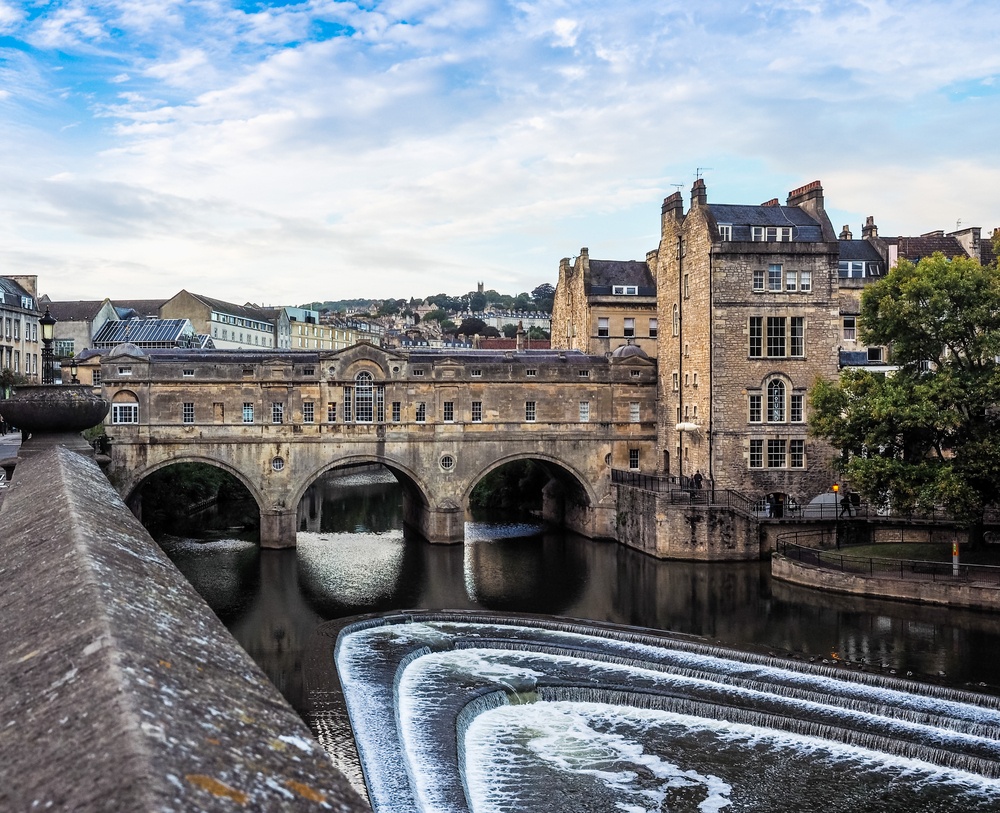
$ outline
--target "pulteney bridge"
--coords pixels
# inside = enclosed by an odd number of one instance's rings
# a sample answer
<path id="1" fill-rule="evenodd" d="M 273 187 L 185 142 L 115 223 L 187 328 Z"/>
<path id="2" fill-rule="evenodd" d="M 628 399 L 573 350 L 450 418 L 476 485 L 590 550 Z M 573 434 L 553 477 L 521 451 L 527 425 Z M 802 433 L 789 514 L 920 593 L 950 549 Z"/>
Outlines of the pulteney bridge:
<path id="1" fill-rule="evenodd" d="M 462 542 L 469 496 L 478 482 L 493 469 L 516 460 L 539 461 L 551 476 L 543 496 L 544 518 L 591 537 L 615 537 L 616 512 L 610 470 L 655 466 L 656 364 L 636 347 L 620 348 L 611 358 L 588 356 L 574 351 L 386 350 L 363 343 L 344 350 L 328 352 L 144 351 L 122 344 L 102 360 L 102 381 L 113 407 L 105 426 L 112 441 L 109 477 L 125 500 L 135 499 L 145 478 L 161 468 L 181 462 L 208 463 L 230 472 L 245 485 L 259 506 L 262 546 L 286 547 L 295 545 L 297 508 L 308 486 L 332 469 L 375 463 L 387 467 L 403 485 L 405 522 L 430 542 Z"/>

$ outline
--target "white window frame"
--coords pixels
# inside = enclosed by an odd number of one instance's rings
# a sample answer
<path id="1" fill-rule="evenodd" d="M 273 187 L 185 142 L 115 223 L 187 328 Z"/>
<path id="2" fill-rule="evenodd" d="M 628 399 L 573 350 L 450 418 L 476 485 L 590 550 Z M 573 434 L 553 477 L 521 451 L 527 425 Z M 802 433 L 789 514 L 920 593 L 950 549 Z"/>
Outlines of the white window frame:
<path id="1" fill-rule="evenodd" d="M 117 425 L 120 424 L 139 424 L 139 403 L 131 402 L 112 403 L 112 423 Z"/>
<path id="2" fill-rule="evenodd" d="M 590 422 L 590 401 L 579 401 L 579 422 Z"/>

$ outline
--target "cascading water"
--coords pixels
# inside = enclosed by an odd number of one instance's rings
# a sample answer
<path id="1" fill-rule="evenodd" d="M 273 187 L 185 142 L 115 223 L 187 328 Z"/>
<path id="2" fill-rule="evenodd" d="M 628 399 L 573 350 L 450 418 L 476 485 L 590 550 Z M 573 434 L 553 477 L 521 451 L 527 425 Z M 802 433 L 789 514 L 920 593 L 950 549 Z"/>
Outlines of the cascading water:
<path id="1" fill-rule="evenodd" d="M 559 811 L 798 811 L 839 809 L 893 811 L 1000 811 L 1000 700 L 836 667 L 821 667 L 707 646 L 694 640 L 626 628 L 533 617 L 427 612 L 390 615 L 357 623 L 331 622 L 328 635 L 337 635 L 334 655 L 370 798 L 377 813 Z M 345 719 L 333 713 L 337 693 L 315 693 L 316 718 Z M 320 740 L 334 742 L 350 733 L 319 724 Z"/>

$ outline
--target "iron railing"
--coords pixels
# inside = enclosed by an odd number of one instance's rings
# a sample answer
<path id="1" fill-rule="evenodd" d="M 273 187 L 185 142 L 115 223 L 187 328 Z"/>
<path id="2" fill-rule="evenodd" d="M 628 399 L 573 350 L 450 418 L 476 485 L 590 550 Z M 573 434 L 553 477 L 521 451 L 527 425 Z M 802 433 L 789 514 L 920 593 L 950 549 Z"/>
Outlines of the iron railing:
<path id="1" fill-rule="evenodd" d="M 787 537 L 798 537 L 798 534 L 784 535 L 777 540 L 777 552 L 792 560 L 823 569 L 862 576 L 919 581 L 946 582 L 964 582 L 987 586 L 1000 586 L 1000 566 L 986 565 L 976 565 L 948 562 L 856 556 L 838 549 L 822 549 L 789 541 Z"/>
<path id="2" fill-rule="evenodd" d="M 754 513 L 755 502 L 739 492 L 728 489 L 718 489 L 702 480 L 702 487 L 696 486 L 694 478 L 683 476 L 670 476 L 645 474 L 636 471 L 612 469 L 612 483 L 639 489 L 664 495 L 673 504 L 708 505 L 728 508 L 748 513 Z"/>

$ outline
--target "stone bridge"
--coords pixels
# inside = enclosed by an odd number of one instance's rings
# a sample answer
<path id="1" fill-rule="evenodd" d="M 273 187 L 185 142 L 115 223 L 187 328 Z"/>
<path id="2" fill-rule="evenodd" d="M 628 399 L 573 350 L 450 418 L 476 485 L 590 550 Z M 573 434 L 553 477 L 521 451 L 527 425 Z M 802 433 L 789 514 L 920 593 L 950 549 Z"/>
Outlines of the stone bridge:
<path id="1" fill-rule="evenodd" d="M 124 499 L 138 507 L 143 480 L 157 470 L 181 462 L 207 463 L 225 470 L 242 482 L 259 505 L 263 547 L 294 546 L 299 503 L 309 486 L 329 470 L 380 463 L 403 484 L 405 524 L 431 542 L 462 542 L 470 494 L 486 474 L 514 460 L 537 460 L 551 476 L 543 494 L 543 518 L 590 537 L 615 537 L 616 510 L 610 470 L 655 467 L 656 419 L 656 365 L 640 349 L 626 346 L 607 359 L 573 351 L 387 350 L 363 343 L 337 352 L 292 352 L 143 350 L 122 344 L 102 360 L 102 381 L 113 408 L 106 425 L 112 444 L 108 476 Z"/>

